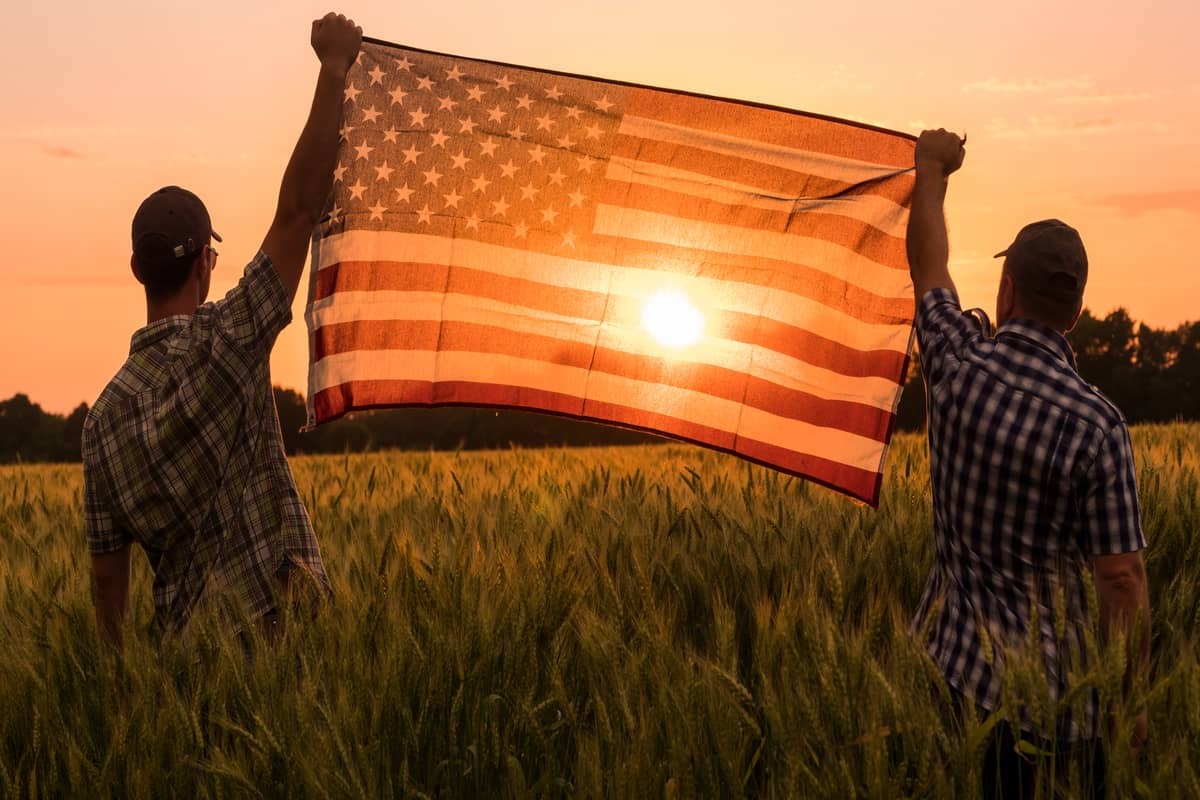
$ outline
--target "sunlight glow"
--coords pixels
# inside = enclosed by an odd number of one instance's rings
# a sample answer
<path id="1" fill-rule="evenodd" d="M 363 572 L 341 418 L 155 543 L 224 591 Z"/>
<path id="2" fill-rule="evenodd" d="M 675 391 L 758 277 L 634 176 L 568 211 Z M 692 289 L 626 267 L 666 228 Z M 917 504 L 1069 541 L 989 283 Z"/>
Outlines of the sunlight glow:
<path id="1" fill-rule="evenodd" d="M 663 346 L 676 349 L 685 347 L 698 341 L 703 333 L 704 323 L 703 315 L 692 304 L 686 295 L 677 291 L 664 291 L 653 294 L 647 301 L 642 314 L 642 326 Z"/>

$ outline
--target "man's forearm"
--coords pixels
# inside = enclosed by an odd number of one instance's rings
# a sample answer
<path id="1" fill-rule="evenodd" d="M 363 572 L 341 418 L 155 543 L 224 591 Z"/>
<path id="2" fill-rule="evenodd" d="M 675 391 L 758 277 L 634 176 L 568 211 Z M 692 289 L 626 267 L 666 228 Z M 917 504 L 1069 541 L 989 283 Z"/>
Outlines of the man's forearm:
<path id="1" fill-rule="evenodd" d="M 1130 667 L 1126 677 L 1127 689 L 1134 678 L 1145 679 L 1149 672 L 1150 638 L 1150 608 L 1147 583 L 1143 571 L 1114 579 L 1097 579 L 1097 586 L 1101 620 L 1101 632 L 1107 639 L 1121 632 L 1126 636 Z"/>
<path id="2" fill-rule="evenodd" d="M 949 179 L 934 170 L 918 168 L 907 229 L 906 244 L 911 276 L 916 287 L 926 284 L 931 276 L 947 271 L 949 250 L 948 237 L 944 213 L 944 203 Z"/>
<path id="3" fill-rule="evenodd" d="M 128 599 L 128 580 L 122 583 L 119 579 L 107 578 L 97 578 L 94 601 L 97 624 L 104 639 L 117 646 L 121 646 L 121 625 L 126 614 Z"/>
<path id="4" fill-rule="evenodd" d="M 316 224 L 330 190 L 337 155 L 345 89 L 346 73 L 337 66 L 323 63 L 320 70 L 310 113 L 284 173 L 279 196 L 279 214 L 286 216 L 294 216 L 309 224 Z"/>

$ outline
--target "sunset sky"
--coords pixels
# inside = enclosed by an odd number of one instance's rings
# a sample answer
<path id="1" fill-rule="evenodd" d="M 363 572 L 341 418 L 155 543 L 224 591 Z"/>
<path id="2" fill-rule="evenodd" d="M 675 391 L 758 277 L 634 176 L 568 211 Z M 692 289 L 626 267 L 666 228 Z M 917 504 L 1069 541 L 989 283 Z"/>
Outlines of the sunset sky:
<path id="1" fill-rule="evenodd" d="M 336 9 L 354 18 L 370 36 L 432 50 L 780 105 L 912 132 L 942 126 L 969 134 L 967 163 L 953 181 L 948 205 L 952 270 L 966 304 L 993 308 L 999 263 L 991 259 L 1025 222 L 1055 215 L 1080 228 L 1092 263 L 1086 304 L 1097 314 L 1124 305 L 1135 319 L 1160 327 L 1200 318 L 1200 150 L 1194 141 L 1200 126 L 1200 11 L 1194 2 L 1011 2 L 1007 4 L 854 2 L 678 2 L 674 0 L 557 3 L 516 1 L 454 3 L 348 2 Z M 6 45 L 0 52 L 0 164 L 6 185 L 0 206 L 0 400 L 22 391 L 53 413 L 92 402 L 127 355 L 130 335 L 145 322 L 144 296 L 128 270 L 131 216 L 144 196 L 165 183 L 186 186 L 202 196 L 224 241 L 212 293 L 224 294 L 260 245 L 274 209 L 280 177 L 308 109 L 318 66 L 308 42 L 310 21 L 330 8 L 309 2 L 75 3 L 51 1 L 5 8 Z M 302 293 L 271 360 L 274 382 L 303 390 L 308 366 Z"/>

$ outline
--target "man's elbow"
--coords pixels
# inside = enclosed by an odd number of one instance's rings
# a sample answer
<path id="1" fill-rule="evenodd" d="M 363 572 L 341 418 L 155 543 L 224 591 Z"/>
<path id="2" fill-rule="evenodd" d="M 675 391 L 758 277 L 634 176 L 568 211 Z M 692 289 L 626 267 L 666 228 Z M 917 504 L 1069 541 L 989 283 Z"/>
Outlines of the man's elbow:
<path id="1" fill-rule="evenodd" d="M 1098 592 L 1102 600 L 1108 597 L 1138 600 L 1147 594 L 1147 578 L 1143 559 L 1140 552 L 1098 556 L 1093 558 L 1093 569 Z"/>

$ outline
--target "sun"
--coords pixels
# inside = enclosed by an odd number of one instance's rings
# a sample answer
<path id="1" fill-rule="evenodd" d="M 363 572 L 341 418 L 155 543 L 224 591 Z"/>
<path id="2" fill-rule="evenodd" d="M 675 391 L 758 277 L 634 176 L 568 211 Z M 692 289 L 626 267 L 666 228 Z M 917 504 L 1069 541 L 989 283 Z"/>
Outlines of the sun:
<path id="1" fill-rule="evenodd" d="M 643 326 L 657 342 L 668 348 L 679 349 L 696 343 L 702 337 L 704 326 L 704 318 L 700 311 L 693 305 L 685 294 L 677 291 L 660 291 L 649 297 L 643 309 L 641 320 Z"/>

